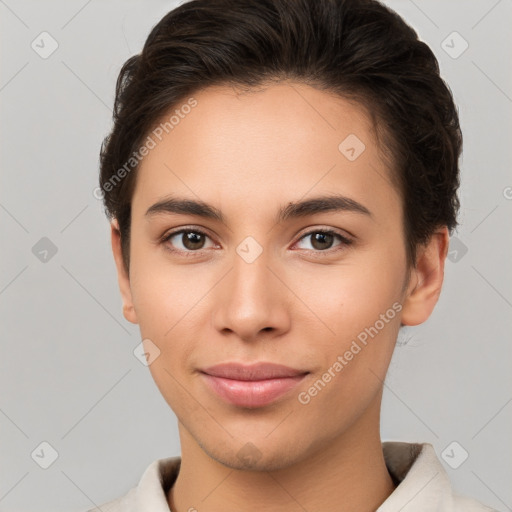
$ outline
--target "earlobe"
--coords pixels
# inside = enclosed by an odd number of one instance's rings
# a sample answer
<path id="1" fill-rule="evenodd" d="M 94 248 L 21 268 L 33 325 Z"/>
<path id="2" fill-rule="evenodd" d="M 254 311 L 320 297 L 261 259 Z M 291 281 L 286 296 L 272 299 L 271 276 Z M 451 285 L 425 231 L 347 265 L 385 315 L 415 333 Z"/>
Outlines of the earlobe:
<path id="1" fill-rule="evenodd" d="M 444 278 L 444 265 L 448 250 L 449 240 L 449 234 L 446 226 L 433 234 L 427 244 L 419 248 L 415 266 L 403 304 L 401 324 L 411 326 L 421 324 L 429 318 L 439 298 Z"/>
<path id="2" fill-rule="evenodd" d="M 121 236 L 117 219 L 113 219 L 111 223 L 111 241 L 113 254 L 117 270 L 118 282 L 123 303 L 123 316 L 130 322 L 135 324 L 139 323 L 136 314 L 133 303 L 129 277 L 124 264 L 121 245 Z"/>

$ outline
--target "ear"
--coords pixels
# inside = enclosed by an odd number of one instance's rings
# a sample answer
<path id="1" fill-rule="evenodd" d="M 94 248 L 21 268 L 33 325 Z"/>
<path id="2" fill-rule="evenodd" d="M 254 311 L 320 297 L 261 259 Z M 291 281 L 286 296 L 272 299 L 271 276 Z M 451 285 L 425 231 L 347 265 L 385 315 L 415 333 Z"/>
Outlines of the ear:
<path id="1" fill-rule="evenodd" d="M 401 320 L 402 324 L 411 326 L 421 324 L 429 318 L 439 298 L 444 278 L 444 265 L 448 250 L 449 242 L 449 229 L 445 226 L 433 234 L 427 244 L 418 248 L 415 268 L 411 270 L 411 277 L 406 296 L 404 300 Z"/>
<path id="2" fill-rule="evenodd" d="M 111 241 L 113 254 L 117 270 L 118 282 L 123 302 L 123 316 L 130 322 L 135 324 L 139 323 L 137 317 L 133 304 L 129 277 L 124 264 L 121 247 L 121 236 L 119 226 L 117 219 L 113 219 L 111 223 Z"/>

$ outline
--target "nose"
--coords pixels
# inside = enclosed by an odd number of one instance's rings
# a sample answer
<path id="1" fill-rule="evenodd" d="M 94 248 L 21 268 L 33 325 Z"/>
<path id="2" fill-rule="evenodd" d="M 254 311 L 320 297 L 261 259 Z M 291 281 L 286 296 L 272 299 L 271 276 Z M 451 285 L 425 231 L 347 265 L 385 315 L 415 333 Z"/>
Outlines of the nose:
<path id="1" fill-rule="evenodd" d="M 216 288 L 212 318 L 213 327 L 224 334 L 231 333 L 245 341 L 253 341 L 266 337 L 275 337 L 287 331 L 290 327 L 290 306 L 293 295 L 283 283 L 283 277 L 277 278 L 279 272 L 273 268 L 264 250 L 254 261 L 246 260 L 237 253 L 234 254 L 232 267 Z"/>

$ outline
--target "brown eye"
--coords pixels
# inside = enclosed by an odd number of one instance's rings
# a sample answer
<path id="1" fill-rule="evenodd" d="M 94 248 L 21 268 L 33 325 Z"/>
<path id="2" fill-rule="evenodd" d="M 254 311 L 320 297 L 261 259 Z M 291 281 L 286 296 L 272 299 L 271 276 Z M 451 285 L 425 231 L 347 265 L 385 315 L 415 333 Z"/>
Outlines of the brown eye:
<path id="1" fill-rule="evenodd" d="M 315 249 L 322 250 L 329 249 L 332 245 L 334 238 L 332 234 L 323 232 L 319 232 L 312 235 L 312 245 Z"/>
<path id="2" fill-rule="evenodd" d="M 203 235 L 199 233 L 195 232 L 183 232 L 182 235 L 182 242 L 185 247 L 190 250 L 194 250 L 201 249 L 204 245 L 205 240 Z"/>
<path id="3" fill-rule="evenodd" d="M 314 230 L 316 231 L 311 231 L 302 236 L 299 242 L 309 239 L 311 248 L 307 247 L 301 247 L 316 252 L 331 252 L 330 249 L 335 250 L 344 248 L 352 244 L 352 240 L 332 230 Z M 339 240 L 337 244 L 333 243 L 337 240 Z"/>
<path id="4" fill-rule="evenodd" d="M 162 239 L 162 243 L 165 243 L 171 250 L 179 252 L 197 252 L 206 247 L 206 243 L 209 238 L 206 234 L 199 230 L 185 229 L 181 229 L 181 230 L 169 233 Z"/>

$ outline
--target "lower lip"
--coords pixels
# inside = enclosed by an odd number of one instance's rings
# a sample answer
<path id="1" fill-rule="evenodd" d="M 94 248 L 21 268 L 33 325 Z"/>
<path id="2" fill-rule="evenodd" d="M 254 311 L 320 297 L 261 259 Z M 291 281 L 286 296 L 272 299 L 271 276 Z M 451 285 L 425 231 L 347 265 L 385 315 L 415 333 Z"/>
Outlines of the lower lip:
<path id="1" fill-rule="evenodd" d="M 240 407 L 254 408 L 268 405 L 298 385 L 304 378 L 305 374 L 294 377 L 290 377 L 271 379 L 256 381 L 243 381 L 211 376 L 211 375 L 203 373 L 202 374 L 210 388 L 219 396 L 230 403 Z"/>

